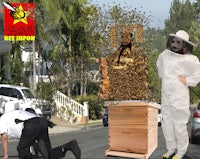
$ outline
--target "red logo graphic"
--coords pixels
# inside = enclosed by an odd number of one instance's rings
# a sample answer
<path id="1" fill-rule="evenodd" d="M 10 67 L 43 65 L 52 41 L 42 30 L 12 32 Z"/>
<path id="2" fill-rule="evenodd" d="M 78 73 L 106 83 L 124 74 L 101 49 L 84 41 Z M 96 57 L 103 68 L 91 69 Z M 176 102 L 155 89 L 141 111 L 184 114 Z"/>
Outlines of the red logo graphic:
<path id="1" fill-rule="evenodd" d="M 34 41 L 35 39 L 35 4 L 33 3 L 12 3 L 2 2 L 4 6 L 4 40 L 7 41 L 26 41 L 24 40 L 30 41 Z"/>

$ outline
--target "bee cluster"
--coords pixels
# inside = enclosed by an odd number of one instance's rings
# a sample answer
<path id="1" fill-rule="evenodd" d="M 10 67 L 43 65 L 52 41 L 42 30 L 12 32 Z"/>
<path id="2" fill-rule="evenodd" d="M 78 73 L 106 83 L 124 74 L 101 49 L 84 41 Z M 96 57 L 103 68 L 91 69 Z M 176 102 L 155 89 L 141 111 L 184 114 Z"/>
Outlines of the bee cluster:
<path id="1" fill-rule="evenodd" d="M 120 27 L 117 25 L 111 26 L 109 30 L 109 46 L 112 47 L 116 48 L 119 47 L 119 41 L 122 39 L 119 39 L 120 32 L 123 32 L 134 33 L 134 39 L 131 39 L 137 43 L 143 43 L 143 25 L 139 24 L 133 25 L 135 24 L 130 24 L 128 25 L 124 25 L 121 27 Z M 132 43 L 132 47 L 134 47 L 134 43 Z M 121 29 L 122 27 L 122 31 Z"/>
<path id="2" fill-rule="evenodd" d="M 102 77 L 102 82 L 100 86 L 99 92 L 99 96 L 104 99 L 109 101 L 118 100 L 143 100 L 148 99 L 149 90 L 148 85 L 148 60 L 144 52 L 140 47 L 136 47 L 130 39 L 130 30 L 134 28 L 134 25 L 130 25 L 127 30 L 122 33 L 121 44 L 125 44 L 129 45 L 127 41 L 131 42 L 132 49 L 128 48 L 130 47 L 125 48 L 119 58 L 120 47 L 115 51 L 111 53 L 105 57 L 100 58 L 100 69 Z M 135 39 L 141 43 L 143 40 L 142 35 L 143 29 L 141 24 L 136 27 Z M 111 34 L 114 35 L 116 34 Z"/>

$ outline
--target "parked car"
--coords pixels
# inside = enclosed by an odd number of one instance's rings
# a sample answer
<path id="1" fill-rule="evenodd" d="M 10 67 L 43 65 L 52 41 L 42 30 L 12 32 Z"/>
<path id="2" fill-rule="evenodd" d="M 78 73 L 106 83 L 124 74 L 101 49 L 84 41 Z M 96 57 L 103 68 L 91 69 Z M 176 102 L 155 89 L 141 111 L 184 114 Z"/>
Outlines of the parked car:
<path id="1" fill-rule="evenodd" d="M 158 109 L 158 126 L 161 126 L 162 124 L 162 120 L 161 109 Z"/>
<path id="2" fill-rule="evenodd" d="M 102 122 L 104 127 L 107 127 L 108 125 L 108 106 L 107 108 L 106 106 L 105 111 L 103 115 Z M 162 109 L 158 109 L 158 126 L 161 126 L 162 121 L 161 110 Z"/>
<path id="3" fill-rule="evenodd" d="M 0 115 L 1 115 L 9 111 L 16 110 L 24 110 L 27 108 L 33 108 L 36 112 L 39 115 L 48 119 L 52 118 L 51 117 L 52 112 L 51 109 L 50 104 L 48 101 L 44 100 L 36 99 L 34 95 L 29 88 L 25 87 L 12 85 L 4 84 L 0 84 Z"/>
<path id="4" fill-rule="evenodd" d="M 199 102 L 196 108 L 194 108 L 192 116 L 191 125 L 191 135 L 190 142 L 194 144 L 196 143 L 200 143 L 200 102 Z"/>
<path id="5" fill-rule="evenodd" d="M 105 111 L 103 115 L 103 120 L 102 118 L 103 125 L 104 127 L 108 126 L 108 106 L 107 108 L 106 106 Z"/>

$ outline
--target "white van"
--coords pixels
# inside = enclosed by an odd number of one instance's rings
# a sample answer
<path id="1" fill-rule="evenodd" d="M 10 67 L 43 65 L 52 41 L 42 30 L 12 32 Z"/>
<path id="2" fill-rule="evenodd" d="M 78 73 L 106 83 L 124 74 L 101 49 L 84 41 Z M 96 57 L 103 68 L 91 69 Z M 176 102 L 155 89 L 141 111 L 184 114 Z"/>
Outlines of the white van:
<path id="1" fill-rule="evenodd" d="M 0 84 L 0 115 L 1 115 L 9 111 L 16 110 L 24 110 L 27 108 L 33 108 L 36 112 L 36 113 L 49 119 L 51 118 L 51 112 L 50 103 L 44 100 L 42 100 L 36 99 L 34 95 L 29 88 L 25 87 L 18 86 L 5 84 Z"/>

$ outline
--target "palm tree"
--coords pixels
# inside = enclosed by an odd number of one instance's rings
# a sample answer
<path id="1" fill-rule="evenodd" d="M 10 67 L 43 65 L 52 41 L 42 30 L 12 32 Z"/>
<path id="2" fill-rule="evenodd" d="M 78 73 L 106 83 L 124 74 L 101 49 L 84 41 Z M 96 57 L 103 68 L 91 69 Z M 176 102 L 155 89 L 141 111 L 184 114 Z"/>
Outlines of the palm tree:
<path id="1" fill-rule="evenodd" d="M 86 4 L 86 0 L 78 0 L 74 1 L 66 0 L 55 1 L 57 0 L 45 1 L 41 0 L 38 6 L 37 14 L 41 15 L 39 16 L 37 21 L 38 35 L 38 39 L 46 41 L 52 48 L 48 53 L 48 57 L 44 49 L 42 56 L 48 61 L 52 61 L 51 75 L 53 71 L 54 77 L 58 80 L 54 80 L 57 88 L 61 90 L 67 88 L 67 90 L 62 90 L 68 94 L 71 94 L 71 91 L 77 86 L 77 82 L 81 84 L 81 90 L 80 94 L 85 96 L 86 92 L 86 86 L 87 80 L 86 76 L 88 59 L 90 55 L 89 49 L 91 48 L 89 41 L 88 35 L 89 31 L 87 31 L 89 24 L 87 19 L 87 15 L 85 11 L 84 4 Z"/>

